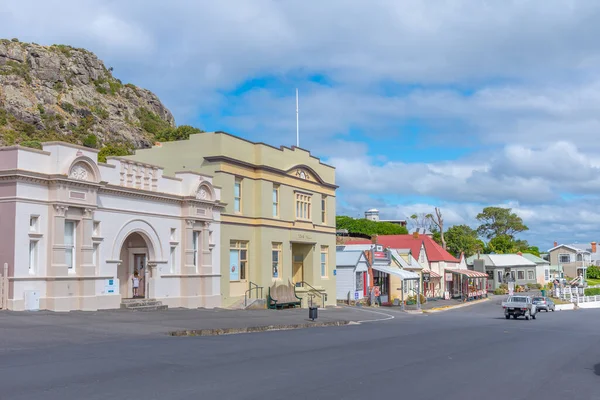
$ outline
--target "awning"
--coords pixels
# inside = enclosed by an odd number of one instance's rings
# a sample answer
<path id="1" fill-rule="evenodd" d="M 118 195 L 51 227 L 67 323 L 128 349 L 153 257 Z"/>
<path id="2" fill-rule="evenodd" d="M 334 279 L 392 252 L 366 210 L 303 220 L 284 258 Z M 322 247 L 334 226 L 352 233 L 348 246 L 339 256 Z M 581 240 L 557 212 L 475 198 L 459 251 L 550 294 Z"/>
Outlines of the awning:
<path id="1" fill-rule="evenodd" d="M 374 264 L 372 267 L 374 269 L 388 274 L 397 276 L 405 280 L 420 279 L 420 275 L 413 272 L 400 269 L 396 268 L 391 268 L 386 266 Z"/>
<path id="2" fill-rule="evenodd" d="M 429 273 L 431 278 L 441 278 L 441 275 L 436 273 L 436 272 L 429 270 L 422 269 L 422 273 Z"/>
<path id="3" fill-rule="evenodd" d="M 444 270 L 448 273 L 453 273 L 460 274 L 466 276 L 470 278 L 488 278 L 488 274 L 472 270 L 464 269 L 446 269 Z"/>

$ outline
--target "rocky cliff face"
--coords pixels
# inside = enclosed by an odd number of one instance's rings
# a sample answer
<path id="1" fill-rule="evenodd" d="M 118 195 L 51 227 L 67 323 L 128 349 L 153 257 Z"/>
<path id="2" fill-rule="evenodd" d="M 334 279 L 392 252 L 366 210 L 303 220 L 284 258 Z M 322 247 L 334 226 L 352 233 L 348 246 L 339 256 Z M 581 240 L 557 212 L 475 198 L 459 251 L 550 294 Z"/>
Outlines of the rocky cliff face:
<path id="1" fill-rule="evenodd" d="M 158 132 L 175 126 L 174 118 L 170 112 L 153 93 L 130 84 L 122 84 L 92 52 L 63 45 L 44 46 L 1 39 L 0 44 L 0 145 L 53 140 L 61 140 L 93 147 L 121 144 L 138 148 L 149 146 Z"/>

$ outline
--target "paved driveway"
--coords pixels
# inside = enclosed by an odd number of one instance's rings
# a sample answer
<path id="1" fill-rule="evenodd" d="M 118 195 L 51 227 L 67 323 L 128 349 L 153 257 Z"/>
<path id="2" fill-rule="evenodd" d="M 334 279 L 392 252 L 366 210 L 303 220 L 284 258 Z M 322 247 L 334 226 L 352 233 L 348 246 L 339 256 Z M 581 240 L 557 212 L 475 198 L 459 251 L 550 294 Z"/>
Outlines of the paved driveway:
<path id="1" fill-rule="evenodd" d="M 340 327 L 209 337 L 169 337 L 159 332 L 167 325 L 158 314 L 148 317 L 130 313 L 118 313 L 121 324 L 101 313 L 99 319 L 88 313 L 79 320 L 76 314 L 28 316 L 0 314 L 0 326 L 23 318 L 8 328 L 0 328 L 2 340 L 0 359 L 0 398 L 13 400 L 94 399 L 349 399 L 398 398 L 447 400 L 462 399 L 600 399 L 600 310 L 567 311 L 541 314 L 536 321 L 505 320 L 496 302 L 487 302 L 465 308 L 431 315 L 408 315 L 394 311 L 378 310 L 396 318 Z M 77 336 L 66 341 L 59 325 L 61 318 Z M 20 335 L 40 337 L 40 342 L 32 340 L 22 345 Z M 148 318 L 154 322 L 131 322 L 137 318 Z M 385 319 L 384 314 L 371 315 L 371 319 Z M 345 312 L 368 314 L 364 311 L 341 310 Z M 56 336 L 56 342 L 43 338 Z"/>

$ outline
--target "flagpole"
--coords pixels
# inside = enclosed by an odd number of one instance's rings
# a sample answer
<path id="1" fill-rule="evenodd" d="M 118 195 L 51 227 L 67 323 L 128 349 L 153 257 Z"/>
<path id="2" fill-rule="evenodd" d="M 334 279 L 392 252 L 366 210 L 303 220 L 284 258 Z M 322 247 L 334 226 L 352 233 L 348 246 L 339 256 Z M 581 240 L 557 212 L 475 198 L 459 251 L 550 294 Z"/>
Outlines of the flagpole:
<path id="1" fill-rule="evenodd" d="M 297 138 L 296 146 L 299 147 L 299 119 L 298 94 L 298 90 L 296 87 L 296 140 Z"/>

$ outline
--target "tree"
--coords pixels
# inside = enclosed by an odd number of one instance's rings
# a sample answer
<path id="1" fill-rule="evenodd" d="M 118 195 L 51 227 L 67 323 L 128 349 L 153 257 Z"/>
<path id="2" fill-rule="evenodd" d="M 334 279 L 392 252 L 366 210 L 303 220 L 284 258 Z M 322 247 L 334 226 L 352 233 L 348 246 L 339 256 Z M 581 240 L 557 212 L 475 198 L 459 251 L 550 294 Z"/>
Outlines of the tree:
<path id="1" fill-rule="evenodd" d="M 481 223 L 477 230 L 480 235 L 491 240 L 498 237 L 505 236 L 513 240 L 516 233 L 522 232 L 530 229 L 523 223 L 522 219 L 509 208 L 495 207 L 485 207 L 482 212 L 477 215 L 477 218 Z M 506 240 L 503 238 L 499 240 Z"/>
<path id="2" fill-rule="evenodd" d="M 346 216 L 336 216 L 336 229 L 340 230 L 343 229 L 347 230 L 350 234 L 354 234 L 370 236 L 377 235 L 385 235 L 406 234 L 408 233 L 407 229 L 403 226 L 388 222 L 380 222 L 364 219 L 356 219 Z"/>
<path id="3" fill-rule="evenodd" d="M 515 244 L 511 237 L 507 235 L 501 235 L 494 237 L 488 242 L 487 247 L 487 252 L 489 253 L 504 254 L 508 254 L 516 252 Z"/>
<path id="4" fill-rule="evenodd" d="M 432 231 L 434 225 L 432 221 L 433 216 L 431 214 L 421 213 L 416 213 L 410 216 L 411 227 L 415 230 L 420 229 L 418 230 L 424 229 L 430 231 Z"/>
<path id="5" fill-rule="evenodd" d="M 427 216 L 431 222 L 433 222 L 434 226 L 438 228 L 437 230 L 438 230 L 440 237 L 441 244 L 444 250 L 447 248 L 446 243 L 444 236 L 444 222 L 443 217 L 441 211 L 438 207 L 435 207 L 435 217 L 431 214 L 427 214 Z"/>
<path id="6" fill-rule="evenodd" d="M 540 251 L 538 247 L 536 246 L 528 246 L 525 252 L 528 253 L 532 254 L 538 257 L 540 257 Z"/>
<path id="7" fill-rule="evenodd" d="M 457 256 L 463 253 L 468 257 L 474 254 L 478 251 L 482 251 L 484 249 L 484 245 L 482 241 L 478 239 L 477 231 L 466 225 L 456 225 L 449 228 L 445 234 L 448 252 Z"/>

